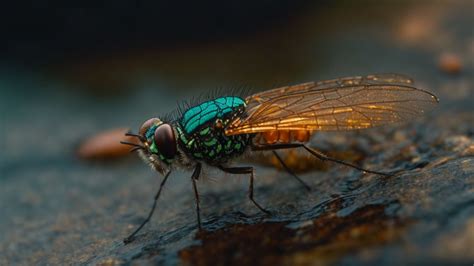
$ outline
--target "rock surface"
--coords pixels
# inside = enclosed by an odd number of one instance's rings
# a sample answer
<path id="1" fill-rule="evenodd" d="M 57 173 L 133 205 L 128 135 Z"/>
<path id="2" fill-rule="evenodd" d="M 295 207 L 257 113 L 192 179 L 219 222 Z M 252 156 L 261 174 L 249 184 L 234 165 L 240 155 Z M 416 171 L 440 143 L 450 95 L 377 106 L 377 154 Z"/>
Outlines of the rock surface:
<path id="1" fill-rule="evenodd" d="M 328 37 L 314 39 L 309 33 L 316 26 L 304 19 L 298 23 L 310 24 L 296 33 L 308 44 L 319 43 L 294 59 L 314 58 L 309 51 L 325 55 L 322 62 L 301 66 L 305 70 L 282 78 L 300 81 L 372 72 L 400 72 L 413 76 L 422 87 L 434 92 L 441 100 L 439 108 L 422 119 L 405 124 L 356 132 L 316 133 L 310 144 L 332 156 L 356 163 L 370 169 L 397 173 L 390 177 L 367 174 L 337 164 L 317 162 L 301 152 L 284 153 L 285 159 L 313 189 L 308 193 L 289 175 L 282 171 L 268 154 L 258 154 L 235 163 L 256 166 L 256 200 L 272 212 L 270 216 L 261 213 L 246 199 L 248 177 L 224 174 L 208 167 L 199 183 L 204 231 L 197 232 L 193 195 L 189 172 L 179 170 L 170 177 L 153 218 L 132 243 L 124 245 L 122 241 L 145 218 L 161 178 L 133 156 L 120 159 L 87 162 L 75 157 L 76 145 L 87 136 L 107 129 L 130 124 L 136 127 L 150 116 L 170 111 L 184 94 L 197 95 L 212 85 L 194 86 L 195 90 L 171 90 L 165 80 L 137 88 L 124 97 L 119 95 L 106 98 L 70 90 L 71 84 L 44 80 L 32 74 L 1 75 L 1 87 L 14 89 L 1 91 L 1 105 L 8 115 L 3 117 L 0 192 L 0 265 L 75 264 L 243 265 L 321 265 L 336 264 L 351 265 L 462 264 L 471 265 L 474 261 L 474 38 L 469 25 L 473 24 L 468 2 L 454 5 L 439 4 L 428 7 L 415 5 L 398 11 L 397 20 L 389 15 L 387 21 L 368 30 L 365 23 L 353 25 L 349 30 L 337 25 L 329 29 L 315 31 Z M 438 72 L 436 58 L 446 50 L 454 50 L 463 60 L 463 70 L 454 77 Z M 344 12 L 332 10 L 317 22 L 331 15 L 342 19 Z M 267 77 L 261 84 L 270 84 L 275 81 Z M 185 77 L 189 86 L 195 76 Z M 301 46 L 294 44 L 292 48 L 299 50 Z"/>

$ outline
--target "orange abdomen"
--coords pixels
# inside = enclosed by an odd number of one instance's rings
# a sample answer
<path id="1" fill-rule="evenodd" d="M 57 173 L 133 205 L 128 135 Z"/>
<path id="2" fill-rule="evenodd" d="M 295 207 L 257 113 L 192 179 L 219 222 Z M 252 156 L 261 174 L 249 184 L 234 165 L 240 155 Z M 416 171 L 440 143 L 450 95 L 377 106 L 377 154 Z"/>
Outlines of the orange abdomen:
<path id="1" fill-rule="evenodd" d="M 302 130 L 292 131 L 286 130 L 280 131 L 274 130 L 276 131 L 271 131 L 260 133 L 257 138 L 257 141 L 263 144 L 287 143 L 294 142 L 308 142 L 311 136 L 311 131 Z"/>

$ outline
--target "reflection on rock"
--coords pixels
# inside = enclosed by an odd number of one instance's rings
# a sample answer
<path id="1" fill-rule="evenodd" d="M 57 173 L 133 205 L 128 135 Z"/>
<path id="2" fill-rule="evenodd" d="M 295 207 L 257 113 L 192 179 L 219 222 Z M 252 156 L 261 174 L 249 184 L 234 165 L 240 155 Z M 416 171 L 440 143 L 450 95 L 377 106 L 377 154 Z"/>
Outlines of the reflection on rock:
<path id="1" fill-rule="evenodd" d="M 317 218 L 304 223 L 304 227 L 292 228 L 285 222 L 250 224 L 236 224 L 211 232 L 204 232 L 196 237 L 202 241 L 200 245 L 193 246 L 180 251 L 179 255 L 184 262 L 193 265 L 266 265 L 317 264 L 332 262 L 349 253 L 362 250 L 371 246 L 379 246 L 397 239 L 411 222 L 387 214 L 387 206 L 379 204 L 365 206 L 345 216 L 340 216 L 336 213 L 341 207 L 341 198 L 328 204 L 329 211 Z"/>

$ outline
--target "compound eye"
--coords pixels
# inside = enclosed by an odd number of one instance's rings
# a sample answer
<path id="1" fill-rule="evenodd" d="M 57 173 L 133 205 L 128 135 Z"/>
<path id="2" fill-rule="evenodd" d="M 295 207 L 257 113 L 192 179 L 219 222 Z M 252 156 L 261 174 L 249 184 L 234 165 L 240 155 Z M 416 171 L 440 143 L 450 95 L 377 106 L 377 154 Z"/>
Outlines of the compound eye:
<path id="1" fill-rule="evenodd" d="M 152 118 L 150 119 L 149 119 L 143 123 L 139 130 L 139 134 L 142 136 L 146 137 L 145 135 L 150 127 L 154 125 L 157 125 L 161 123 L 161 122 L 162 121 L 157 118 Z"/>
<path id="2" fill-rule="evenodd" d="M 164 157 L 168 159 L 172 159 L 176 155 L 177 151 L 176 143 L 173 129 L 172 128 L 169 124 L 161 124 L 155 131 L 154 136 L 154 140 L 158 150 Z"/>

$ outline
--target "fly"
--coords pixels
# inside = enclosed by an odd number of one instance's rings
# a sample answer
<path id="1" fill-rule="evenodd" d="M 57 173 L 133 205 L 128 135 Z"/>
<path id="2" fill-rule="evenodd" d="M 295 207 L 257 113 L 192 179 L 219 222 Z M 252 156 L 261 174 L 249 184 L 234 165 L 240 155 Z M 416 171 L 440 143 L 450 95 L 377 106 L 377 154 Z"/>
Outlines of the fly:
<path id="1" fill-rule="evenodd" d="M 193 170 L 191 178 L 196 201 L 197 227 L 201 229 L 199 198 L 196 182 L 200 175 L 203 163 L 218 168 L 224 172 L 232 174 L 247 174 L 249 178 L 249 199 L 261 212 L 270 213 L 253 198 L 254 167 L 231 167 L 228 162 L 248 151 L 271 151 L 286 171 L 294 177 L 309 190 L 309 186 L 290 169 L 281 158 L 277 150 L 300 148 L 319 159 L 339 163 L 369 173 L 384 175 L 390 174 L 365 169 L 354 164 L 326 156 L 321 152 L 305 144 L 315 131 L 342 131 L 369 128 L 409 120 L 433 108 L 438 102 L 438 98 L 429 92 L 415 88 L 412 79 L 396 74 L 379 74 L 365 76 L 349 77 L 282 87 L 254 94 L 245 98 L 229 96 L 208 100 L 185 110 L 179 118 L 169 121 L 163 121 L 157 118 L 148 119 L 140 128 L 138 134 L 129 133 L 125 135 L 136 137 L 141 144 L 125 142 L 121 143 L 134 146 L 132 150 L 138 151 L 139 155 L 164 177 L 154 198 L 153 205 L 147 217 L 131 235 L 124 239 L 125 244 L 133 241 L 135 236 L 151 218 L 163 187 L 175 166 L 182 166 Z"/>

